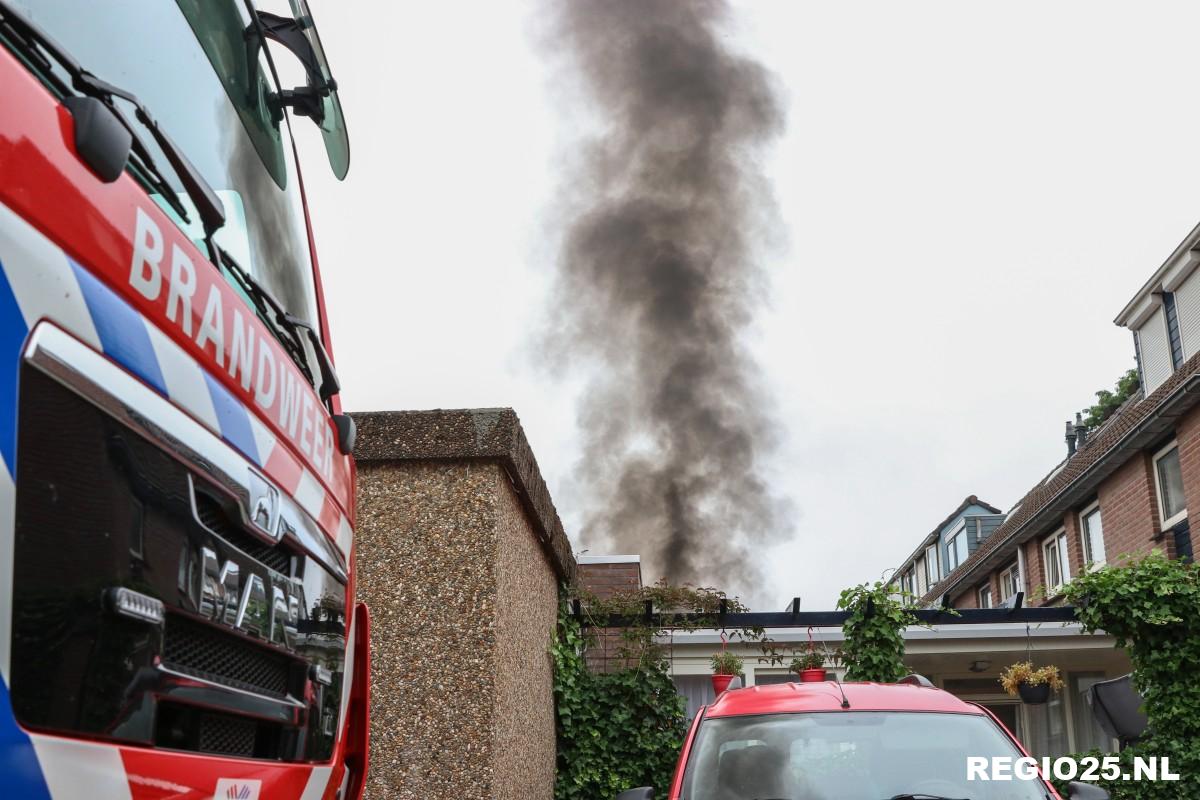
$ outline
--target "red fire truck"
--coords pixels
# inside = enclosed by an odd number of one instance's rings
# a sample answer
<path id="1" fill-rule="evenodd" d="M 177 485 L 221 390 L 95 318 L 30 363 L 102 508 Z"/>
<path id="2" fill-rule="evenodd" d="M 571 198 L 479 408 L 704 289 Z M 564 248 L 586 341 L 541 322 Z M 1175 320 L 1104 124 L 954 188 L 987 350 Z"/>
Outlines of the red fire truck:
<path id="1" fill-rule="evenodd" d="M 347 173 L 349 149 L 338 95 L 305 0 L 262 9 L 246 0 L 0 0 L 0 600 L 0 796 L 24 800 L 192 798 L 310 800 L 361 797 L 367 757 L 368 615 L 354 600 L 352 510 L 354 425 L 343 413 L 292 127 L 318 125 L 337 178 Z"/>

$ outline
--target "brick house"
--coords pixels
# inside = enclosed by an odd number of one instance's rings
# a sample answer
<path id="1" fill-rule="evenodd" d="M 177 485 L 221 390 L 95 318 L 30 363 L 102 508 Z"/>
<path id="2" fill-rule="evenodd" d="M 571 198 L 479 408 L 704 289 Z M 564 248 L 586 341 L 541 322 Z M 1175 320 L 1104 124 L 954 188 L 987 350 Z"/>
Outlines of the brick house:
<path id="1" fill-rule="evenodd" d="M 947 540 L 963 530 L 962 522 L 952 522 L 937 543 L 931 534 L 897 572 L 896 584 L 920 596 L 923 604 L 968 608 L 1001 606 L 1023 592 L 1025 605 L 1061 604 L 1061 586 L 1085 570 L 1159 549 L 1172 557 L 1193 557 L 1198 527 L 1191 524 L 1189 509 L 1200 515 L 1200 268 L 1200 226 L 1196 227 L 1121 310 L 1114 323 L 1130 330 L 1142 388 L 1096 430 L 1088 432 L 1078 418 L 1066 426 L 1066 458 L 1030 489 L 985 536 L 961 543 L 956 552 L 969 551 L 961 560 Z M 1079 748 L 1095 738 L 1088 719 L 1079 713 L 1082 688 L 1100 677 L 1111 677 L 1128 668 L 1092 647 L 1098 638 L 1081 636 L 1066 650 L 1036 651 L 1039 661 L 1067 666 L 1069 690 L 1044 707 L 1019 709 L 1018 726 L 1033 750 L 1049 755 Z M 942 670 L 942 658 L 914 659 L 914 666 L 936 673 Z M 931 554 L 942 558 L 934 570 L 928 566 Z M 973 509 L 964 503 L 957 514 L 963 518 Z M 923 585 L 918 579 L 919 573 L 930 577 Z"/>
<path id="2" fill-rule="evenodd" d="M 1090 566 L 1159 549 L 1173 557 L 1193 557 L 1198 527 L 1190 524 L 1189 508 L 1200 515 L 1200 340 L 1200 226 L 1196 227 L 1121 311 L 1114 322 L 1131 330 L 1142 388 L 1094 433 L 1068 423 L 1068 456 L 1011 509 L 1001 525 L 960 566 L 922 594 L 927 601 L 947 600 L 957 608 L 976 607 L 1000 601 L 1015 587 L 1037 595 L 1039 604 L 1058 603 L 1057 587 Z"/>

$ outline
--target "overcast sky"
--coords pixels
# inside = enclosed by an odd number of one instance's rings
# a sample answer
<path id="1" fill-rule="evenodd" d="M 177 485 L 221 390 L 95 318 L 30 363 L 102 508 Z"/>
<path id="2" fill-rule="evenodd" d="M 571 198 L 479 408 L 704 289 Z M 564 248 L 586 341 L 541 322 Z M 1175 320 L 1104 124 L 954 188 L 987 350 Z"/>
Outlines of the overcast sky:
<path id="1" fill-rule="evenodd" d="M 1064 456 L 1063 421 L 1134 364 L 1131 334 L 1111 324 L 1118 311 L 1197 221 L 1200 118 L 1194 36 L 1200 25 L 1200 4 L 1085 2 L 843 2 L 736 3 L 729 33 L 731 45 L 773 70 L 787 97 L 788 129 L 767 154 L 786 244 L 769 256 L 771 304 L 761 308 L 750 344 L 769 380 L 782 425 L 770 479 L 797 507 L 792 539 L 761 555 L 771 583 L 749 593 L 756 606 L 774 608 L 800 594 L 806 609 L 831 608 L 840 590 L 896 566 L 969 493 L 1006 509 Z M 569 534 L 578 527 L 576 399 L 580 384 L 559 384 L 537 368 L 528 350 L 544 314 L 559 232 L 550 227 L 565 157 L 589 126 L 562 95 L 539 24 L 546 11 L 535 2 L 312 2 L 341 92 L 351 135 L 352 165 L 345 183 L 332 180 L 317 139 L 300 123 L 307 184 L 345 405 L 352 410 L 512 406 L 518 412 Z"/>

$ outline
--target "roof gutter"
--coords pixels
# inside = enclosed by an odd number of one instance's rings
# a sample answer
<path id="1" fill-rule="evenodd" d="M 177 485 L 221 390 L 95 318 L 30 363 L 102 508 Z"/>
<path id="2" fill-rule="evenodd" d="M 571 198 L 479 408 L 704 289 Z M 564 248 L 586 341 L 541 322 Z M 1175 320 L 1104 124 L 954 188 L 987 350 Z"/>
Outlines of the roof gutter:
<path id="1" fill-rule="evenodd" d="M 1139 451 L 1152 444 L 1181 416 L 1200 403 L 1200 373 L 1194 373 L 1170 393 L 1157 409 L 1139 422 L 1106 452 L 1057 493 L 1043 507 L 986 554 L 983 558 L 958 577 L 952 575 L 946 580 L 951 582 L 938 594 L 953 598 L 954 593 L 973 575 L 990 570 L 1009 558 L 1004 552 L 1006 546 L 1011 543 L 1022 544 L 1037 534 L 1029 533 L 1047 527 L 1050 520 L 1056 520 L 1069 508 L 1085 498 L 1099 482 L 1124 465 L 1124 459 L 1114 464 L 1113 456 L 1124 452 Z"/>

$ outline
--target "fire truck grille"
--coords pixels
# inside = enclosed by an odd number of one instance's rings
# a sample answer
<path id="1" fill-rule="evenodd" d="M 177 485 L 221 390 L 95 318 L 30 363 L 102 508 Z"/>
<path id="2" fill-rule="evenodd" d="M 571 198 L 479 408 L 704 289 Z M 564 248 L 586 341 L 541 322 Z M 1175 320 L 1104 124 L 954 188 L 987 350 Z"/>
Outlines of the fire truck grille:
<path id="1" fill-rule="evenodd" d="M 245 531 L 231 519 L 228 513 L 216 500 L 198 491 L 195 496 L 197 516 L 202 525 L 232 545 L 271 569 L 284 575 L 290 575 L 290 554 L 284 547 L 277 545 L 273 546 L 259 540 Z"/>
<path id="2" fill-rule="evenodd" d="M 225 715 L 207 714 L 201 717 L 199 729 L 199 750 L 203 752 L 230 755 L 251 757 L 255 755 L 255 745 L 258 726 L 253 721 Z"/>
<path id="3" fill-rule="evenodd" d="M 164 636 L 163 660 L 169 668 L 196 677 L 236 688 L 280 698 L 287 697 L 292 665 L 299 664 L 286 656 L 274 654 L 260 647 L 249 645 L 238 637 L 212 629 L 208 626 L 180 616 L 172 615 L 168 618 Z"/>

